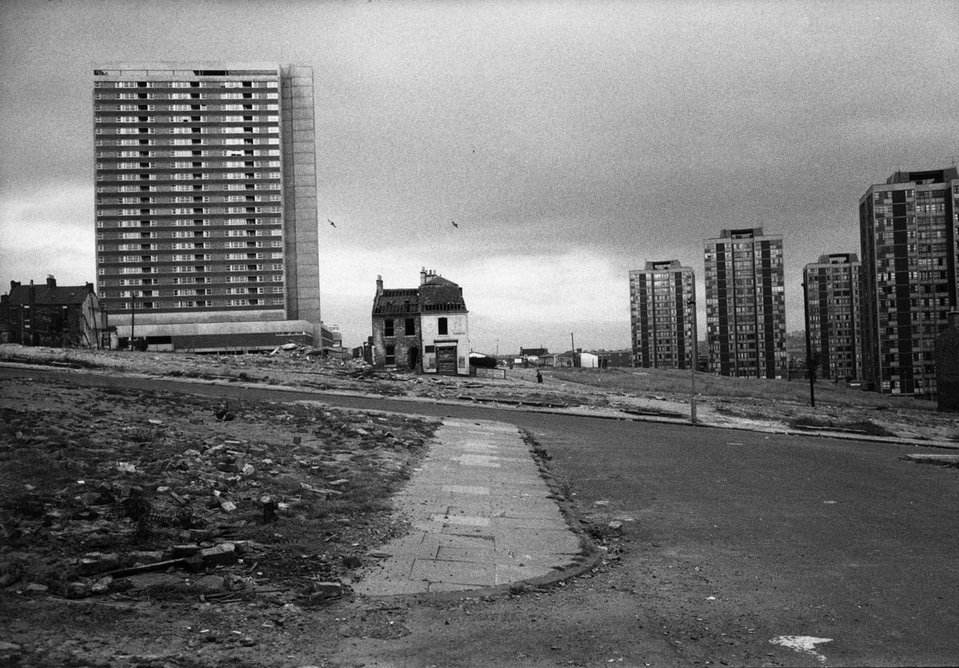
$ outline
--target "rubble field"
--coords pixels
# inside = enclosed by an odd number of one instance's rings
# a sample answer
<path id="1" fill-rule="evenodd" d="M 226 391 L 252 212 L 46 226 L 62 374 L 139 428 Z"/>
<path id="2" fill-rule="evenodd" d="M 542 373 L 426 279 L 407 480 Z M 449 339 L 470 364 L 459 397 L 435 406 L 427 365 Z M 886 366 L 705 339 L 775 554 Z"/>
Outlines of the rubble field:
<path id="1" fill-rule="evenodd" d="M 376 549 L 408 528 L 390 513 L 390 498 L 425 455 L 437 422 L 394 414 L 341 410 L 316 402 L 278 403 L 218 400 L 167 392 L 87 388 L 60 381 L 9 379 L 0 384 L 0 665 L 159 667 L 354 665 L 337 663 L 338 650 L 357 640 L 398 638 L 410 632 L 403 623 L 414 607 L 348 595 L 361 565 L 385 556 Z M 153 377 L 314 389 L 319 391 L 569 411 L 585 415 L 685 420 L 690 411 L 687 374 L 637 369 L 543 369 L 543 383 L 537 382 L 535 369 L 504 369 L 489 377 L 439 377 L 375 370 L 361 362 L 325 359 L 304 347 L 279 348 L 271 354 L 222 356 L 35 348 L 0 344 L 2 361 Z M 815 408 L 804 397 L 805 383 L 721 378 L 700 374 L 696 399 L 700 424 L 747 429 L 838 432 L 933 444 L 959 443 L 957 415 L 936 412 L 933 403 L 877 395 L 820 383 Z"/>
<path id="2" fill-rule="evenodd" d="M 437 424 L 419 418 L 338 410 L 317 404 L 224 403 L 211 399 L 165 393 L 82 388 L 55 381 L 7 380 L 0 387 L 0 665 L 125 665 L 152 665 L 136 647 L 103 639 L 104 624 L 111 628 L 133 618 L 150 627 L 155 613 L 197 619 L 195 624 L 158 623 L 149 643 L 156 651 L 156 633 L 171 633 L 170 648 L 214 647 L 265 651 L 277 638 L 266 631 L 283 627 L 284 619 L 326 606 L 348 594 L 355 571 L 378 554 L 373 549 L 407 528 L 390 516 L 390 497 L 423 457 Z M 251 666 L 271 661 L 248 657 Z M 92 621 L 95 633 L 83 631 Z"/>
<path id="3" fill-rule="evenodd" d="M 543 383 L 536 382 L 536 368 L 496 369 L 490 377 L 454 377 L 396 372 L 373 368 L 361 361 L 324 358 L 311 348 L 290 344 L 265 354 L 205 355 L 48 348 L 1 344 L 0 360 L 87 369 L 95 373 L 125 372 L 164 377 L 286 386 L 319 391 L 539 409 L 568 411 L 586 415 L 681 420 L 690 415 L 690 377 L 686 371 L 622 368 L 607 369 L 542 368 Z M 791 381 L 722 377 L 700 372 L 696 382 L 697 421 L 703 425 L 772 431 L 823 432 L 959 445 L 959 413 L 937 413 L 935 402 L 878 394 L 819 379 L 815 386 L 816 406 L 811 406 L 808 380 L 798 379 Z"/>

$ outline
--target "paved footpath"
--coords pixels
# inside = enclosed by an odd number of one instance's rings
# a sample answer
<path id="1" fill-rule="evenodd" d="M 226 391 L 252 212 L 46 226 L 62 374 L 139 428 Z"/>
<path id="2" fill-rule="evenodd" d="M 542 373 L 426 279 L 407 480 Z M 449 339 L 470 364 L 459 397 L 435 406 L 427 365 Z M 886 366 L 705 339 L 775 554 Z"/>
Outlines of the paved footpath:
<path id="1" fill-rule="evenodd" d="M 394 510 L 411 521 L 411 533 L 379 547 L 374 553 L 389 554 L 363 570 L 361 579 L 352 586 L 355 592 L 368 595 L 383 595 L 472 590 L 544 577 L 575 562 L 582 551 L 578 536 L 570 530 L 517 427 L 505 423 L 445 418 L 432 443 L 430 453 L 403 490 L 394 497 Z"/>

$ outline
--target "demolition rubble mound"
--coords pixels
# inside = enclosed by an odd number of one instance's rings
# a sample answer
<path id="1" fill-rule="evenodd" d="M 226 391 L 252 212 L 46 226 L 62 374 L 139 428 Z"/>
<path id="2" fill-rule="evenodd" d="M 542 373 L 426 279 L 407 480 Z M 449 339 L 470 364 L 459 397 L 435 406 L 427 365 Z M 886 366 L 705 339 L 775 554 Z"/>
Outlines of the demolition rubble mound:
<path id="1" fill-rule="evenodd" d="M 389 516 L 389 498 L 420 460 L 436 425 L 416 418 L 364 414 L 305 404 L 239 403 L 157 392 L 81 388 L 54 381 L 6 380 L 0 390 L 0 589 L 21 596 L 53 596 L 68 599 L 107 597 L 116 600 L 253 600 L 259 598 L 309 605 L 347 592 L 352 572 L 369 558 L 367 552 L 405 529 Z"/>

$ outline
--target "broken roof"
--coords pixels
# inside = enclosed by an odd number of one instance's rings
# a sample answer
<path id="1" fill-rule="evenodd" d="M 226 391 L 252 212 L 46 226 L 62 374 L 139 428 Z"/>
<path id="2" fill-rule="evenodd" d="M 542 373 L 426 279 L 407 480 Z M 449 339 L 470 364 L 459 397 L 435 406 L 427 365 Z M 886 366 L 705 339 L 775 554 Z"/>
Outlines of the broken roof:
<path id="1" fill-rule="evenodd" d="M 384 289 L 374 298 L 373 315 L 414 315 L 424 312 L 467 312 L 460 285 L 433 273 L 417 288 L 393 289 Z"/>
<path id="2" fill-rule="evenodd" d="M 46 284 L 30 285 L 24 285 L 12 282 L 9 295 L 5 295 L 5 300 L 8 304 L 19 305 L 37 304 L 42 305 L 76 305 L 81 304 L 86 300 L 87 296 L 94 293 L 93 285 L 89 283 L 82 286 L 59 286 Z"/>

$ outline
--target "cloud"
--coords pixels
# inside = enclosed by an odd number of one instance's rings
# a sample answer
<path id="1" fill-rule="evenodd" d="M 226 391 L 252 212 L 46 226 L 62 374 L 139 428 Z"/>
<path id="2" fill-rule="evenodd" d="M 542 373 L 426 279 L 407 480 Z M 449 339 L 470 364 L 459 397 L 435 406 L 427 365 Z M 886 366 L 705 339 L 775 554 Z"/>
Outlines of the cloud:
<path id="1" fill-rule="evenodd" d="M 14 196 L 9 193 L 0 194 L 0 286 L 8 286 L 11 280 L 24 281 L 44 279 L 50 273 L 63 285 L 95 282 L 95 261 L 93 211 L 93 186 L 73 183 L 59 187 L 43 186 Z"/>
<path id="2" fill-rule="evenodd" d="M 425 267 L 459 284 L 470 312 L 471 338 L 475 346 L 492 351 L 496 339 L 501 339 L 505 350 L 508 341 L 513 347 L 540 345 L 532 341 L 567 341 L 571 323 L 578 323 L 581 328 L 594 328 L 604 336 L 611 334 L 624 346 L 629 342 L 629 309 L 628 274 L 612 259 L 589 250 L 552 253 L 548 251 L 540 253 L 505 254 L 446 262 L 426 262 Z M 383 275 L 385 288 L 412 288 L 419 284 L 419 273 L 430 255 L 406 253 L 386 254 L 376 249 L 338 248 L 335 253 L 320 255 L 322 317 L 327 323 L 340 325 L 346 345 L 359 345 L 370 333 L 370 316 L 377 275 Z"/>

